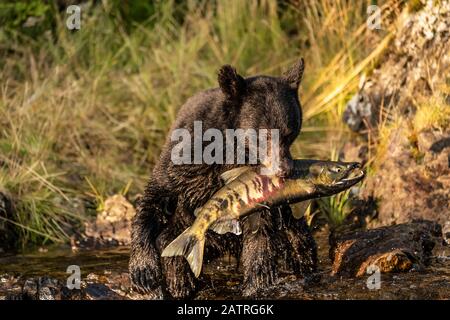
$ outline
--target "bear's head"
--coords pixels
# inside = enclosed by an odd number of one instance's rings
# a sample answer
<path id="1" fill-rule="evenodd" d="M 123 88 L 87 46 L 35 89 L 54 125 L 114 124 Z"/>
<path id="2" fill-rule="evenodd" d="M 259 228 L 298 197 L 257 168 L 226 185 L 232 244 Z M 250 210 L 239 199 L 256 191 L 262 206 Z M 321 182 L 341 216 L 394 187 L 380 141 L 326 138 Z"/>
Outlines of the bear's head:
<path id="1" fill-rule="evenodd" d="M 227 102 L 224 107 L 236 115 L 236 127 L 243 129 L 254 129 L 260 132 L 262 128 L 268 130 L 267 156 L 262 157 L 258 152 L 258 163 L 275 170 L 280 176 L 289 176 L 294 168 L 290 151 L 290 147 L 300 132 L 302 120 L 301 107 L 298 96 L 298 91 L 304 72 L 304 61 L 301 59 L 291 67 L 280 77 L 258 76 L 243 78 L 233 67 L 226 65 L 221 68 L 218 75 L 219 86 Z M 278 140 L 277 146 L 278 155 L 272 154 L 272 140 Z M 278 138 L 272 139 L 275 132 L 277 132 Z M 248 152 L 256 152 L 256 150 L 248 150 Z M 258 137 L 258 146 L 261 141 Z"/>

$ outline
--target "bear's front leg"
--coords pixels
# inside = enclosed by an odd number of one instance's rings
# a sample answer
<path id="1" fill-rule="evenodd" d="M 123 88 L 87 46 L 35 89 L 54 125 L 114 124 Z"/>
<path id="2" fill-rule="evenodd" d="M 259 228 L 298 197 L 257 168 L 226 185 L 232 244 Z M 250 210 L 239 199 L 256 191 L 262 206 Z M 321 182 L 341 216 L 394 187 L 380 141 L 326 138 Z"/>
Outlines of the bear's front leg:
<path id="1" fill-rule="evenodd" d="M 156 291 L 161 284 L 161 271 L 160 258 L 154 244 L 154 240 L 149 231 L 147 218 L 144 214 L 138 213 L 132 224 L 132 237 L 131 252 L 129 266 L 130 277 L 134 288 L 139 292 L 148 294 Z"/>
<path id="2" fill-rule="evenodd" d="M 163 257 L 161 261 L 162 271 L 165 281 L 165 291 L 173 298 L 177 299 L 190 298 L 196 291 L 197 280 L 191 270 L 185 258 L 181 256 L 177 256 L 175 257 Z M 156 242 L 158 250 L 160 253 L 176 238 L 187 228 L 194 222 L 193 215 L 186 210 L 179 207 L 177 207 L 175 214 L 171 220 L 158 237 Z"/>
<path id="3" fill-rule="evenodd" d="M 284 237 L 280 237 L 280 238 L 284 245 L 279 246 L 283 248 L 284 254 L 280 256 L 284 259 L 284 264 L 296 274 L 302 277 L 308 277 L 316 271 L 318 259 L 317 256 L 317 246 L 304 216 L 297 220 L 292 214 L 292 211 L 288 204 L 284 206 L 280 207 L 282 231 L 284 231 Z"/>
<path id="4" fill-rule="evenodd" d="M 266 288 L 272 285 L 276 282 L 278 276 L 277 271 L 277 250 L 275 246 L 274 239 L 275 232 L 273 223 L 271 218 L 271 214 L 269 210 L 260 210 L 262 211 L 256 212 L 242 220 L 243 240 L 243 246 L 240 261 L 244 276 L 242 288 L 242 294 L 245 296 L 253 296 L 257 294 L 260 289 Z"/>
<path id="5" fill-rule="evenodd" d="M 161 295 L 162 274 L 161 270 L 160 255 L 156 248 L 155 243 L 156 239 L 165 220 L 164 211 L 167 207 L 167 203 L 171 199 L 162 198 L 160 194 L 164 194 L 151 185 L 146 190 L 144 197 L 139 202 L 136 215 L 133 220 L 131 234 L 131 250 L 129 266 L 130 277 L 134 288 L 141 293 Z"/>

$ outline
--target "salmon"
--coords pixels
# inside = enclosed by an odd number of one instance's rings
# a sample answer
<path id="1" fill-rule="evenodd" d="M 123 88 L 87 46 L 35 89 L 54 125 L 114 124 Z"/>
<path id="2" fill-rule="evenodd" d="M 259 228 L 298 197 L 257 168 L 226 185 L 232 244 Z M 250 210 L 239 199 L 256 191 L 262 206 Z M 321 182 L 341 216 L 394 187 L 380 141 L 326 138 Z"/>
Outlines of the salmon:
<path id="1" fill-rule="evenodd" d="M 230 232 L 238 235 L 242 233 L 238 220 L 262 208 L 268 208 L 286 203 L 290 204 L 308 201 L 312 199 L 336 194 L 349 188 L 363 179 L 364 174 L 359 163 L 353 162 L 322 161 L 318 160 L 294 160 L 294 172 L 288 179 L 274 175 L 270 176 L 261 174 L 258 167 L 240 167 L 223 173 L 221 177 L 225 185 L 220 189 L 201 207 L 194 211 L 196 218 L 193 224 L 167 246 L 162 253 L 162 257 L 184 256 L 188 262 L 192 271 L 197 278 L 200 274 L 202 266 L 206 232 L 210 229 L 219 234 Z"/>

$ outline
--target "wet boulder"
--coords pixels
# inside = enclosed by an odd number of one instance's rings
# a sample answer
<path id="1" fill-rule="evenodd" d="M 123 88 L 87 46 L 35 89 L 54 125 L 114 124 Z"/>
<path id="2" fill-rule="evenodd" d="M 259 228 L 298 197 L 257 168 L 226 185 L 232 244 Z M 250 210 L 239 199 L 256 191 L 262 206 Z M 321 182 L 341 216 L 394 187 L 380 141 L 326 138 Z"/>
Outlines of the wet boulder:
<path id="1" fill-rule="evenodd" d="M 4 275 L 0 275 L 0 300 L 22 300 L 22 286 L 19 282 L 18 279 L 8 274 L 2 274 Z"/>
<path id="2" fill-rule="evenodd" d="M 413 222 L 367 230 L 362 230 L 350 231 L 342 233 L 332 233 L 330 236 L 330 257 L 332 261 L 332 274 L 340 276 L 361 276 L 365 275 L 369 267 L 374 266 L 378 267 L 381 273 L 402 272 L 406 272 L 412 270 L 419 270 L 428 265 L 431 254 L 435 244 L 442 241 L 442 237 L 441 226 L 435 222 L 423 220 L 413 221 Z"/>
<path id="3" fill-rule="evenodd" d="M 14 276 L 5 274 L 5 275 L 0 276 L 0 300 L 59 300 L 62 298 L 61 294 L 63 285 L 59 280 L 48 277 L 41 277 L 29 278 L 25 280 L 21 280 L 20 277 L 14 277 Z"/>
<path id="4" fill-rule="evenodd" d="M 118 294 L 116 293 L 107 286 L 103 284 L 100 284 L 97 283 L 93 284 L 89 284 L 84 290 L 87 299 L 90 300 L 123 300 L 124 298 Z"/>

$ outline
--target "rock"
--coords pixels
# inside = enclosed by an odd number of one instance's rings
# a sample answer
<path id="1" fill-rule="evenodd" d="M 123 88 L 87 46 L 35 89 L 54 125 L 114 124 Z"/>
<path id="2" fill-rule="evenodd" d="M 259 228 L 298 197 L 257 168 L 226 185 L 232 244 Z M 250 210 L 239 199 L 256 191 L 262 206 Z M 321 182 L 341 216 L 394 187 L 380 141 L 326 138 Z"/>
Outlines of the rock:
<path id="1" fill-rule="evenodd" d="M 448 12 L 450 8 L 450 0 L 439 1 L 439 5 L 435 5 L 433 0 L 425 0 L 426 5 L 417 12 L 408 12 L 407 7 L 398 17 L 396 25 L 397 29 L 393 40 L 377 63 L 379 66 L 371 72 L 367 80 L 362 77 L 359 90 L 348 102 L 344 113 L 343 120 L 349 127 L 353 131 L 362 133 L 370 129 L 376 128 L 377 121 L 385 119 L 387 113 L 394 109 L 402 114 L 409 114 L 414 108 L 414 101 L 418 95 L 429 96 L 433 93 L 432 88 L 438 88 L 440 84 L 445 83 L 450 65 L 450 59 L 448 53 L 450 49 L 450 16 Z"/>
<path id="2" fill-rule="evenodd" d="M 450 221 L 448 221 L 443 227 L 442 231 L 444 240 L 448 246 L 449 244 L 450 246 Z"/>
<path id="3" fill-rule="evenodd" d="M 436 221 L 443 226 L 450 221 L 450 173 L 449 157 L 450 153 L 450 144 L 446 143 L 450 136 L 450 129 L 444 131 L 428 129 L 418 134 L 415 142 L 411 143 L 411 134 L 405 123 L 398 128 L 392 131 L 388 139 L 386 151 L 383 157 L 378 160 L 378 164 L 373 173 L 366 178 L 362 198 L 372 197 L 378 200 L 378 220 L 373 226 L 387 225 L 407 222 L 416 219 L 423 219 Z"/>
<path id="4" fill-rule="evenodd" d="M 422 220 L 408 223 L 374 229 L 353 231 L 337 234 L 334 233 L 330 235 L 330 257 L 333 262 L 332 271 L 332 275 L 345 276 L 361 276 L 365 275 L 368 267 L 374 265 L 378 267 L 382 273 L 399 272 L 404 272 L 416 269 L 422 269 L 428 264 L 432 250 L 437 242 L 441 241 L 441 228 L 439 224 L 429 221 Z"/>
<path id="5" fill-rule="evenodd" d="M 90 273 L 81 284 L 80 289 L 70 289 L 66 287 L 65 283 L 57 279 L 49 277 L 41 277 L 29 278 L 24 281 L 17 277 L 9 275 L 4 275 L 0 276 L 0 300 L 115 300 L 138 299 L 151 299 L 162 298 L 162 292 L 161 297 L 157 296 L 142 295 L 132 292 L 131 288 L 131 284 L 127 273 L 106 275 L 101 275 Z"/>
<path id="6" fill-rule="evenodd" d="M 127 299 L 122 296 L 116 293 L 107 286 L 103 284 L 99 283 L 96 283 L 92 284 L 88 284 L 84 290 L 87 299 L 92 300 L 122 300 Z"/>
<path id="7" fill-rule="evenodd" d="M 0 253 L 5 250 L 11 248 L 15 245 L 16 231 L 12 224 L 0 218 L 0 243 L 2 246 Z M 6 194 L 8 193 L 0 191 L 0 217 L 8 219 L 13 219 L 13 204 L 11 198 Z"/>
<path id="8" fill-rule="evenodd" d="M 61 298 L 61 287 L 63 286 L 58 280 L 47 277 L 40 277 L 38 280 L 38 284 L 39 288 L 38 293 L 38 300 L 60 300 Z"/>
<path id="9" fill-rule="evenodd" d="M 118 245 L 126 245 L 130 243 L 131 235 L 131 221 L 136 212 L 132 204 L 122 195 L 115 195 L 105 200 L 104 206 L 104 210 L 98 214 L 96 220 L 85 225 L 86 229 L 85 234 L 92 239 L 100 239 L 100 241 L 106 241 Z M 92 240 L 84 240 L 88 242 Z"/>
<path id="10" fill-rule="evenodd" d="M 65 287 L 59 280 L 45 276 L 43 277 L 39 277 L 29 278 L 24 281 L 17 277 L 6 274 L 1 276 L 0 277 L 0 300 L 50 300 L 73 299 L 70 295 L 63 296 L 62 293 Z"/>
<path id="11" fill-rule="evenodd" d="M 34 300 L 38 299 L 38 284 L 36 280 L 37 279 L 27 279 L 24 283 L 23 287 L 22 294 L 24 300 Z"/>
<path id="12" fill-rule="evenodd" d="M 347 104 L 346 110 L 344 111 L 343 118 L 344 123 L 346 123 L 352 131 L 358 132 L 364 129 L 366 123 L 374 125 L 376 120 L 376 112 L 374 112 L 374 107 L 375 103 L 371 100 L 370 96 L 364 93 L 360 87 L 361 90 L 353 96 Z"/>
<path id="13" fill-rule="evenodd" d="M 55 279 L 48 277 L 39 277 L 37 278 L 30 278 L 25 281 L 22 286 L 21 292 L 16 292 L 15 297 L 9 297 L 9 299 L 30 300 L 61 300 L 61 290 L 63 286 L 61 282 Z"/>
<path id="14" fill-rule="evenodd" d="M 0 300 L 22 300 L 22 284 L 21 286 L 17 279 L 10 275 L 6 274 L 2 275 L 0 275 Z"/>

